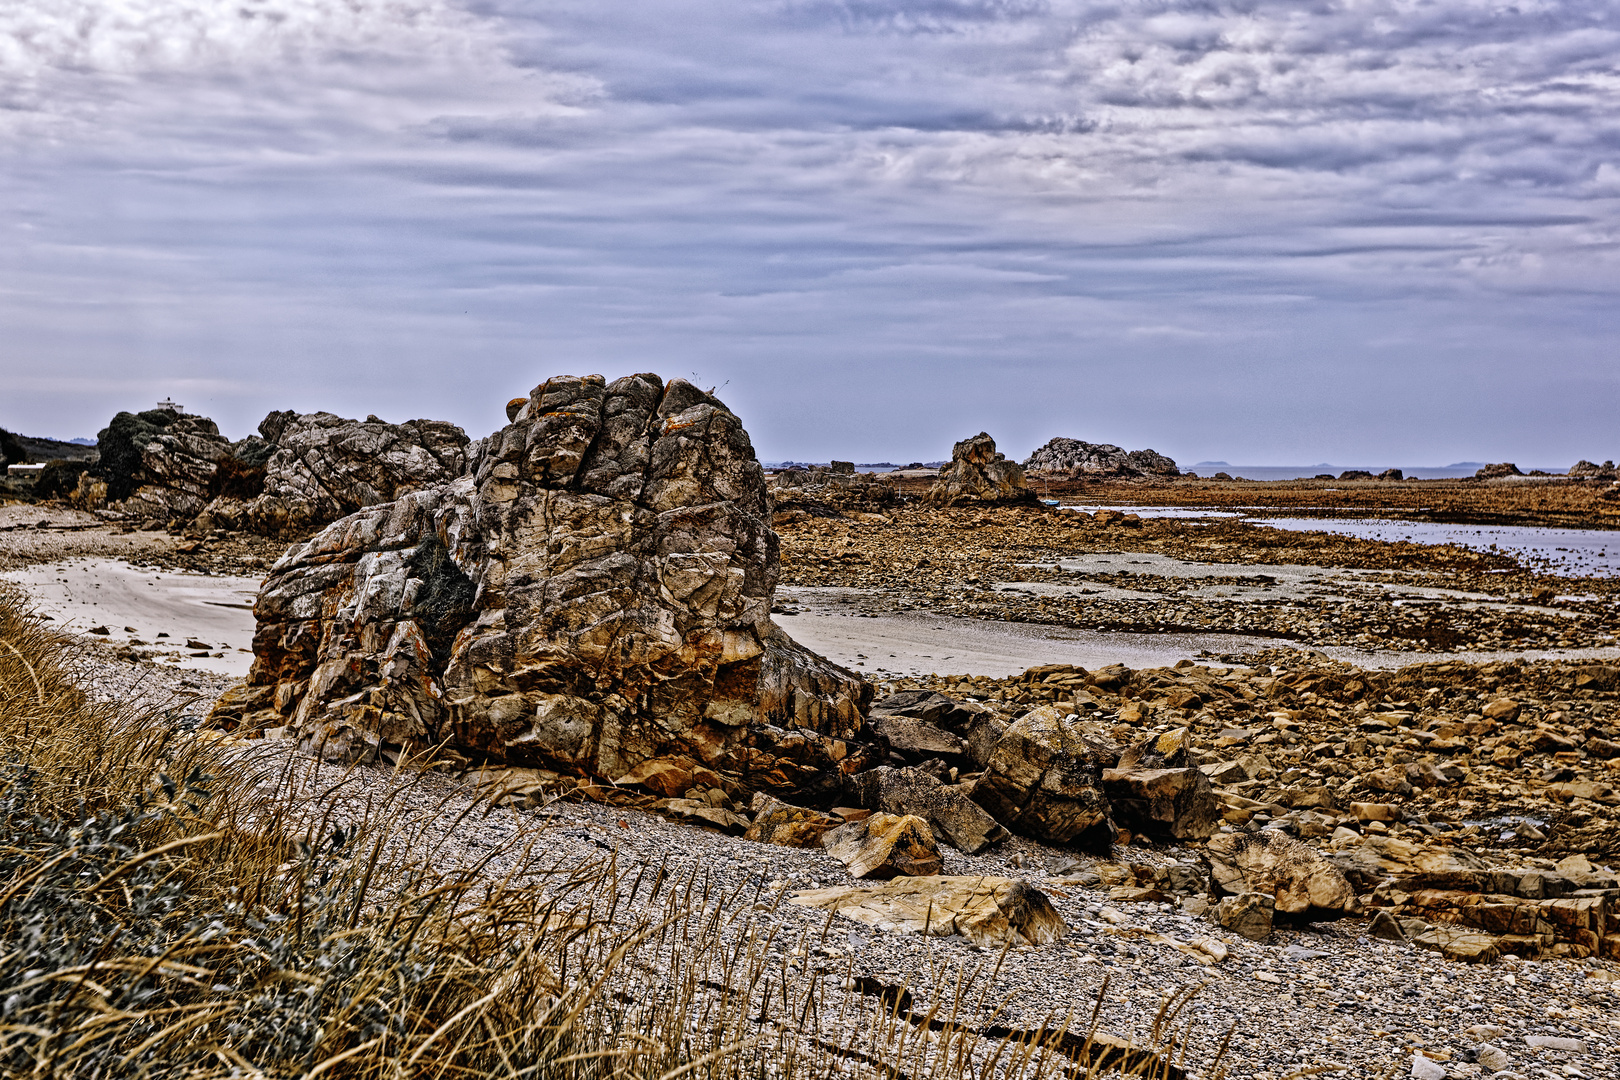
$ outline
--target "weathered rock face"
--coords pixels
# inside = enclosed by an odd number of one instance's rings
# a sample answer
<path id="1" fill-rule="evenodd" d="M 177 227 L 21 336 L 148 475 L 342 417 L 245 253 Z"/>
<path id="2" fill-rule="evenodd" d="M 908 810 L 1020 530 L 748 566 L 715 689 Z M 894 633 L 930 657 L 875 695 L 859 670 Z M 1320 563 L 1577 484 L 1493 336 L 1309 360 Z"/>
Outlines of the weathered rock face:
<path id="1" fill-rule="evenodd" d="M 273 567 L 256 604 L 255 665 L 247 686 L 225 697 L 217 718 L 262 726 L 289 724 L 308 747 L 332 758 L 365 759 L 393 747 L 421 748 L 445 743 L 472 757 L 568 769 L 614 781 L 640 768 L 649 776 L 712 770 L 730 790 L 836 792 L 844 773 L 871 763 L 875 749 L 861 742 L 870 685 L 792 642 L 768 617 L 780 563 L 762 472 L 740 421 L 717 400 L 686 383 L 639 374 L 607 384 L 601 376 L 555 378 L 535 389 L 510 425 L 479 444 L 466 476 L 351 514 L 290 551 Z"/>
<path id="2" fill-rule="evenodd" d="M 1093 444 L 1070 438 L 1057 437 L 1036 450 L 1022 465 L 1027 473 L 1054 478 L 1175 477 L 1179 475 L 1179 468 L 1174 460 L 1151 449 L 1128 452 L 1113 444 Z"/>
<path id="3" fill-rule="evenodd" d="M 1264 893 L 1273 897 L 1277 913 L 1334 915 L 1354 912 L 1358 906 L 1353 890 L 1342 872 L 1311 847 L 1276 830 L 1264 830 L 1257 834 L 1243 832 L 1218 834 L 1209 840 L 1208 848 L 1214 880 L 1222 891 L 1229 894 Z"/>
<path id="4" fill-rule="evenodd" d="M 261 439 L 253 439 L 240 456 L 260 458 L 264 467 L 263 492 L 245 506 L 240 514 L 245 526 L 268 536 L 305 537 L 312 530 L 363 508 L 390 502 L 411 491 L 444 483 L 462 475 L 467 470 L 469 441 L 462 429 L 445 421 L 418 419 L 395 425 L 370 416 L 365 422 L 345 419 L 326 412 L 301 415 L 285 411 L 270 413 L 259 426 Z"/>
<path id="5" fill-rule="evenodd" d="M 1205 839 L 1214 833 L 1221 820 L 1221 808 L 1208 777 L 1201 770 L 1189 766 L 1190 731 L 1184 728 L 1140 741 L 1124 752 L 1116 766 L 1102 770 L 1102 789 L 1108 798 L 1117 824 L 1137 832 L 1176 839 Z"/>
<path id="6" fill-rule="evenodd" d="M 926 496 L 932 501 L 950 503 L 961 501 L 1000 502 L 1033 501 L 1035 497 L 1028 487 L 1021 467 L 996 450 L 994 440 L 985 432 L 957 443 L 953 447 L 952 461 L 941 469 L 938 481 Z"/>
<path id="7" fill-rule="evenodd" d="M 105 496 L 110 510 L 147 519 L 191 519 L 218 493 L 221 472 L 233 458 L 231 442 L 220 434 L 217 425 L 208 418 L 183 415 L 168 409 L 156 409 L 134 414 L 120 411 L 98 435 L 99 460 L 94 472 L 107 484 Z"/>
<path id="8" fill-rule="evenodd" d="M 1100 788 L 1100 764 L 1095 750 L 1086 741 L 1076 724 L 1065 720 L 1063 712 L 1049 705 L 1031 710 L 1008 727 L 989 756 L 985 772 L 974 786 L 973 799 L 1009 830 L 1056 844 L 1071 844 L 1104 852 L 1112 845 L 1116 830 L 1109 814 L 1109 805 Z"/>

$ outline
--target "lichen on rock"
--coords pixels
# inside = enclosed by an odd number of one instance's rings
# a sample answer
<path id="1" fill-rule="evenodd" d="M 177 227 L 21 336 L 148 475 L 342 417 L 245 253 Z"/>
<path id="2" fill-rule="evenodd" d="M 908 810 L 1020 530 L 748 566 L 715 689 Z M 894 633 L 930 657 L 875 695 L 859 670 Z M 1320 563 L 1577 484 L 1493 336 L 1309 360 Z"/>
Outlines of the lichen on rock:
<path id="1" fill-rule="evenodd" d="M 224 700 L 215 720 L 291 728 L 308 748 L 330 758 L 369 759 L 392 750 L 447 745 L 472 758 L 562 768 L 610 782 L 651 768 L 666 775 L 709 769 L 730 789 L 831 794 L 877 751 L 863 740 L 869 684 L 792 642 L 769 617 L 780 561 L 763 474 L 743 425 L 720 401 L 685 382 L 637 374 L 608 383 L 600 376 L 554 378 L 534 389 L 508 426 L 475 445 L 465 475 L 350 514 L 293 548 L 273 567 L 258 598 L 254 669 L 247 686 Z"/>

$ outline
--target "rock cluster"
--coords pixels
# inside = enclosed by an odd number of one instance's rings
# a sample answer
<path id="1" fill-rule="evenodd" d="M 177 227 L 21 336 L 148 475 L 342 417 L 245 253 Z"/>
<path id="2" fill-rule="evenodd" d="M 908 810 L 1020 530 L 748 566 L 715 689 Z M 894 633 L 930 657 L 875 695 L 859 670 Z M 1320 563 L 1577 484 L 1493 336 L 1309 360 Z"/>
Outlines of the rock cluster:
<path id="1" fill-rule="evenodd" d="M 874 750 L 863 738 L 869 684 L 796 645 L 769 620 L 779 556 L 762 472 L 742 424 L 722 403 L 683 381 L 638 374 L 608 384 L 601 376 L 555 378 L 535 388 L 509 425 L 476 446 L 464 477 L 355 512 L 293 548 L 272 568 L 256 604 L 255 665 L 247 684 L 223 698 L 214 722 L 289 729 L 311 750 L 338 759 L 369 759 L 446 744 L 473 758 L 536 766 L 666 790 L 835 792 Z"/>
<path id="2" fill-rule="evenodd" d="M 1620 475 L 1616 469 L 1615 463 L 1611 460 L 1604 461 L 1601 465 L 1582 459 L 1568 470 L 1567 475 L 1572 478 L 1581 479 L 1615 480 Z"/>
<path id="3" fill-rule="evenodd" d="M 929 502 L 952 504 L 963 502 L 995 503 L 1034 502 L 1035 497 L 1028 487 L 1022 467 L 996 450 L 995 441 L 986 433 L 982 433 L 954 444 L 951 461 L 941 468 L 938 480 L 928 492 Z"/>
<path id="4" fill-rule="evenodd" d="M 418 419 L 395 425 L 372 416 L 358 422 L 323 412 L 301 415 L 287 411 L 271 413 L 258 427 L 269 452 L 264 461 L 263 491 L 257 497 L 235 506 L 220 504 L 210 508 L 211 517 L 269 536 L 288 538 L 307 536 L 310 531 L 366 507 L 391 502 L 408 492 L 448 482 L 462 475 L 467 469 L 469 440 L 461 428 L 446 421 Z"/>
<path id="5" fill-rule="evenodd" d="M 212 500 L 224 493 L 245 494 L 254 490 L 263 474 L 257 459 L 257 440 L 234 443 L 220 434 L 218 426 L 210 419 L 161 408 L 138 413 L 120 412 L 98 435 L 98 462 L 79 481 L 76 502 L 98 510 L 103 500 L 111 513 L 143 520 L 191 520 Z"/>
<path id="6" fill-rule="evenodd" d="M 1056 479 L 1155 477 L 1173 478 L 1179 476 L 1179 468 L 1174 460 L 1151 449 L 1128 452 L 1113 444 L 1095 444 L 1058 436 L 1036 450 L 1022 464 L 1029 475 Z"/>

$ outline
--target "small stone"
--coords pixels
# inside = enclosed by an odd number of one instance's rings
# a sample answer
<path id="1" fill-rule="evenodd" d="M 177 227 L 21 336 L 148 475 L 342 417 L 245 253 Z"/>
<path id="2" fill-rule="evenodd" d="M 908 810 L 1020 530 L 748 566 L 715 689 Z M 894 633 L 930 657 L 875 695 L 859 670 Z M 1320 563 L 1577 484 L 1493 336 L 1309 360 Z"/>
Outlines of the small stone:
<path id="1" fill-rule="evenodd" d="M 1587 1048 L 1583 1039 L 1551 1036 L 1528 1035 L 1524 1037 L 1525 1044 L 1533 1048 L 1545 1049 L 1577 1053 L 1584 1053 Z"/>
<path id="2" fill-rule="evenodd" d="M 826 833 L 822 842 L 829 854 L 845 863 L 854 878 L 886 879 L 898 876 L 930 876 L 938 874 L 943 865 L 930 827 L 924 819 L 911 815 L 896 815 L 878 812 L 862 820 L 843 825 Z"/>
<path id="3" fill-rule="evenodd" d="M 1420 1053 L 1414 1053 L 1411 1065 L 1410 1075 L 1421 1080 L 1445 1080 L 1447 1072 L 1444 1066 Z"/>
<path id="4" fill-rule="evenodd" d="M 1476 1062 L 1484 1069 L 1492 1071 L 1500 1071 L 1507 1068 L 1511 1062 L 1509 1055 L 1502 1049 L 1490 1043 L 1483 1043 L 1476 1050 Z"/>

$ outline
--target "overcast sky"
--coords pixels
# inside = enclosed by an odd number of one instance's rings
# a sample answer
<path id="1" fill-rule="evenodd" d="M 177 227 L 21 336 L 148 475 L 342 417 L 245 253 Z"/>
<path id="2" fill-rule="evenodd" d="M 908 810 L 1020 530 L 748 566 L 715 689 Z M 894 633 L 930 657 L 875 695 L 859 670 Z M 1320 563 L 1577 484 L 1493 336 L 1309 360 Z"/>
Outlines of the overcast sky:
<path id="1" fill-rule="evenodd" d="M 0 426 L 47 436 L 93 435 L 115 412 L 171 396 L 240 437 L 271 409 L 450 418 L 478 437 L 504 422 L 503 403 L 553 374 L 654 372 L 719 387 L 767 459 L 927 460 L 983 428 L 1018 458 L 1055 434 L 1241 463 L 1518 461 L 1527 468 L 1620 456 L 1620 6 L 1609 0 L 1341 0 L 1226 3 L 1050 0 L 17 0 L 0 8 Z"/>

